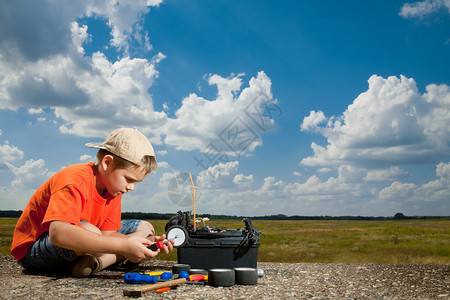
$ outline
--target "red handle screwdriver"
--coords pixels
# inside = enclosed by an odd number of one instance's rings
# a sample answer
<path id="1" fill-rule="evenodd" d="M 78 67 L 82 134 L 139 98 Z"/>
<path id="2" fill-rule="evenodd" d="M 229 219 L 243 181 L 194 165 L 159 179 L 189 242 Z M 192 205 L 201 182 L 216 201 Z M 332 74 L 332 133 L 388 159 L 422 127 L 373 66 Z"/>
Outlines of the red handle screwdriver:
<path id="1" fill-rule="evenodd" d="M 161 248 L 166 244 L 171 241 L 177 238 L 177 236 L 174 236 L 176 237 L 167 240 L 163 242 L 161 241 L 153 244 L 147 247 L 149 248 L 149 249 L 153 251 L 157 251 L 157 249 Z"/>

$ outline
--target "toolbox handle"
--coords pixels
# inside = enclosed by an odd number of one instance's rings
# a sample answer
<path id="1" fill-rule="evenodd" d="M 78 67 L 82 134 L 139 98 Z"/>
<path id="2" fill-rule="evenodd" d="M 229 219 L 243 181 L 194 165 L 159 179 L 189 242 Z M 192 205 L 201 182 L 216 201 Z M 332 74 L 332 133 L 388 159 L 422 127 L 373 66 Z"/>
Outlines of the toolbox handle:
<path id="1" fill-rule="evenodd" d="M 242 239 L 241 245 L 244 245 L 248 243 L 250 245 L 251 245 L 259 241 L 260 236 L 260 232 L 255 229 L 252 224 L 250 219 L 246 218 L 244 218 L 243 221 L 245 225 L 245 232 L 244 230 L 245 236 L 243 240 Z"/>

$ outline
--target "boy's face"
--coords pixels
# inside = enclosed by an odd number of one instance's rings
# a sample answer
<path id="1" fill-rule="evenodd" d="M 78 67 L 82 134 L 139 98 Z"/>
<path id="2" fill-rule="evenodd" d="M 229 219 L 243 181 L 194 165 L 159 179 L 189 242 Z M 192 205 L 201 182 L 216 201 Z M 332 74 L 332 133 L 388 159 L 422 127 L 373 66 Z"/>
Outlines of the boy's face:
<path id="1" fill-rule="evenodd" d="M 107 167 L 103 169 L 102 180 L 104 186 L 111 195 L 115 197 L 117 196 L 133 190 L 136 184 L 140 182 L 146 177 L 147 173 L 141 167 L 125 168 L 113 168 L 110 164 Z"/>

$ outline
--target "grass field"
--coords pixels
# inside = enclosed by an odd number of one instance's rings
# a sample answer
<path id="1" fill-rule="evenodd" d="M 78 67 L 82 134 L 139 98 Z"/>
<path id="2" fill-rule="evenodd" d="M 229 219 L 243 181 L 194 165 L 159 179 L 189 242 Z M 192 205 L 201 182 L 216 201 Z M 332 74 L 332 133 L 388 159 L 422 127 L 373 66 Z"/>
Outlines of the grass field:
<path id="1" fill-rule="evenodd" d="M 258 261 L 273 262 L 286 262 L 290 263 L 301 262 L 342 263 L 382 263 L 401 264 L 405 263 L 430 264 L 450 264 L 450 220 L 413 220 L 349 221 L 341 220 L 287 221 L 253 220 L 253 226 L 262 232 L 258 254 Z M 12 239 L 13 230 L 17 219 L 11 218 L 0 218 L 0 254 L 10 254 L 9 249 Z M 219 225 L 231 228 L 239 228 L 245 225 L 239 220 L 212 220 L 206 224 L 211 226 Z M 165 220 L 150 220 L 159 234 L 164 232 Z M 167 255 L 160 255 L 158 259 L 167 260 L 176 260 L 176 250 Z"/>

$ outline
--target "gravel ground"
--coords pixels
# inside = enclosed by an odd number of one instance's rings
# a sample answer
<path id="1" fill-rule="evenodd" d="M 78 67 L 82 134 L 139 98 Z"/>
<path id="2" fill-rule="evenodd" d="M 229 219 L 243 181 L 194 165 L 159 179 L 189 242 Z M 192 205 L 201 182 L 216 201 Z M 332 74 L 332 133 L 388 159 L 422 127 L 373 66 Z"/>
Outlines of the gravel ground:
<path id="1" fill-rule="evenodd" d="M 141 299 L 273 299 L 450 299 L 450 265 L 399 265 L 377 264 L 327 264 L 305 263 L 292 264 L 276 263 L 257 263 L 259 268 L 264 270 L 264 277 L 258 279 L 258 285 L 250 286 L 235 285 L 227 288 L 184 284 L 167 292 L 160 294 L 149 292 L 145 293 Z M 25 274 L 12 256 L 2 255 L 0 259 L 0 299 L 133 299 L 123 296 L 123 289 L 141 286 L 125 284 L 123 280 L 124 270 L 105 270 L 91 277 L 82 279 L 73 278 L 60 274 Z M 151 261 L 141 265 L 133 272 L 138 272 L 162 270 L 171 270 L 173 263 L 164 261 Z"/>

